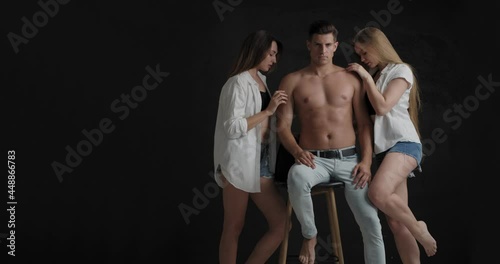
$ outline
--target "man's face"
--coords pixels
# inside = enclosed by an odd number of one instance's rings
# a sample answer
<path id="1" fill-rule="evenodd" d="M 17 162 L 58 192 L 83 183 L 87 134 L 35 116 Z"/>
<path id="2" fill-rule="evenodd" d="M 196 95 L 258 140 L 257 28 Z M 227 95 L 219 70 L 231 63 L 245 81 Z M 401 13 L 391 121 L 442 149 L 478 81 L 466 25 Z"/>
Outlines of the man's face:
<path id="1" fill-rule="evenodd" d="M 333 34 L 329 33 L 327 34 L 314 34 L 311 39 L 307 41 L 307 47 L 310 52 L 310 56 L 312 61 L 316 64 L 324 65 L 322 64 L 332 63 L 333 57 L 339 43 L 334 39 Z"/>

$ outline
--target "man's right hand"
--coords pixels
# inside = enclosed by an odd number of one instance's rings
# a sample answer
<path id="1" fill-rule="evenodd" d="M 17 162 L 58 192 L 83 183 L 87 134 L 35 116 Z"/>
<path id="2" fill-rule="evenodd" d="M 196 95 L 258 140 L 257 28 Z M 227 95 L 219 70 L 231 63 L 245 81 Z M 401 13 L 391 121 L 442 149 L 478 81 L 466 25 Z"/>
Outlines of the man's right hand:
<path id="1" fill-rule="evenodd" d="M 305 150 L 302 150 L 294 154 L 295 160 L 295 162 L 298 164 L 302 164 L 307 166 L 313 169 L 316 167 L 314 161 L 315 156 L 310 152 Z"/>

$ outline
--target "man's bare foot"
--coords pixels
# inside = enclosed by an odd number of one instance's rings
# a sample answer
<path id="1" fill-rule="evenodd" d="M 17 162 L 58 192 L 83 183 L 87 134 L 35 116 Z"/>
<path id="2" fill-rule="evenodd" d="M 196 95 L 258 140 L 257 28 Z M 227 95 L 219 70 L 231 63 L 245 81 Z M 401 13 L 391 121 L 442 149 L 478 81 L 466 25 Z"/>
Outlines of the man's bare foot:
<path id="1" fill-rule="evenodd" d="M 303 242 L 299 257 L 299 260 L 301 264 L 314 264 L 315 262 L 315 248 L 317 240 L 315 236 L 314 238 L 308 239 L 304 239 Z"/>
<path id="2" fill-rule="evenodd" d="M 418 221 L 419 224 L 421 228 L 421 232 L 419 237 L 415 239 L 423 246 L 426 252 L 427 256 L 432 256 L 436 254 L 437 250 L 437 244 L 435 240 L 429 232 L 426 223 L 423 221 Z"/>

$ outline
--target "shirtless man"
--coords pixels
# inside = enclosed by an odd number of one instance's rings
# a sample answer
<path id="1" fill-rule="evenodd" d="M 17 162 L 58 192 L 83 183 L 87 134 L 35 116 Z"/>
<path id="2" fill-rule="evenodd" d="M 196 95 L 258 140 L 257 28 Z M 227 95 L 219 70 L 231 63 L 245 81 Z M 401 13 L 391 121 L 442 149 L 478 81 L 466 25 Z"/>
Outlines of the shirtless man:
<path id="1" fill-rule="evenodd" d="M 367 193 L 371 175 L 370 169 L 372 161 L 372 127 L 364 99 L 364 90 L 357 76 L 332 63 L 333 57 L 338 45 L 336 28 L 331 23 L 324 21 L 316 21 L 310 25 L 307 47 L 310 52 L 310 64 L 301 70 L 287 74 L 280 83 L 279 90 L 284 90 L 291 100 L 278 108 L 278 133 L 281 143 L 295 157 L 295 164 L 290 168 L 288 176 L 288 192 L 290 201 L 301 227 L 301 231 L 304 238 L 299 258 L 300 262 L 306 264 L 314 264 L 317 230 L 315 224 L 312 199 L 310 193 L 313 186 L 323 182 L 328 182 L 332 178 L 345 183 L 344 193 L 347 201 L 361 231 L 364 244 L 364 259 L 367 264 L 385 264 L 385 252 L 381 225 L 376 207 L 369 201 Z M 291 130 L 294 112 L 299 117 L 300 132 L 299 143 L 295 139 Z M 359 142 L 361 153 L 356 152 L 356 135 Z M 354 127 L 354 118 L 356 123 L 356 131 Z"/>

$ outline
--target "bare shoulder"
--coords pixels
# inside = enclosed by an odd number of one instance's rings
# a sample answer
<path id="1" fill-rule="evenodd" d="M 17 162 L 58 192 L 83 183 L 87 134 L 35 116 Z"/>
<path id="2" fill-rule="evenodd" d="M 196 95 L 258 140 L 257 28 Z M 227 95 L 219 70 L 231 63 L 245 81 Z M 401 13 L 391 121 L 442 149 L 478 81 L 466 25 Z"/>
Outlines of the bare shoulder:
<path id="1" fill-rule="evenodd" d="M 291 72 L 287 74 L 283 77 L 283 80 L 290 81 L 296 81 L 300 80 L 300 79 L 305 73 L 305 69 L 300 69 L 293 72 Z"/>
<path id="2" fill-rule="evenodd" d="M 299 83 L 301 79 L 304 75 L 304 69 L 300 69 L 300 70 L 295 71 L 287 74 L 283 77 L 281 81 L 280 88 L 278 89 L 287 90 L 293 90 L 298 83 Z"/>
<path id="3" fill-rule="evenodd" d="M 355 88 L 361 87 L 362 82 L 361 79 L 357 73 L 348 71 L 343 68 L 344 67 L 340 67 L 338 68 L 342 70 L 337 71 L 342 78 L 343 79 L 353 84 Z"/>

